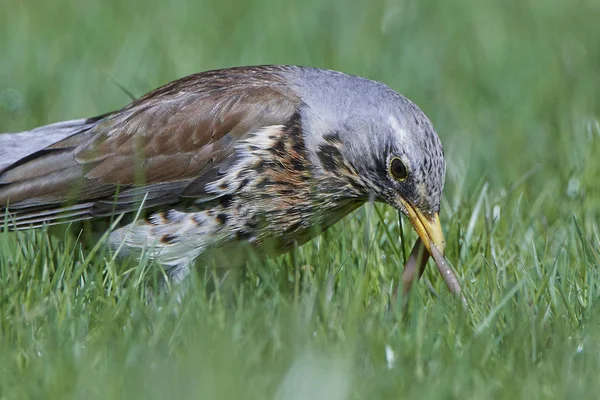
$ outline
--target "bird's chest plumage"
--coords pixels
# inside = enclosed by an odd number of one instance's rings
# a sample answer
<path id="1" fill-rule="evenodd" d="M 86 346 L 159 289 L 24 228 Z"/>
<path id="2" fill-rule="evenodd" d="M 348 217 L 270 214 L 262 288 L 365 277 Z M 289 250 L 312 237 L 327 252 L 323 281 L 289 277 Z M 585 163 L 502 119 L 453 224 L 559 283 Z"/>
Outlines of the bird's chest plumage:
<path id="1" fill-rule="evenodd" d="M 327 228 L 360 204 L 350 200 L 336 198 L 330 190 L 323 190 L 323 178 L 315 170 L 308 157 L 299 126 L 272 126 L 250 135 L 236 144 L 235 162 L 226 170 L 223 176 L 206 186 L 206 191 L 219 197 L 219 204 L 206 212 L 220 221 L 232 240 L 244 240 L 270 253 L 276 253 L 288 250 L 295 243 L 302 244 L 322 230 Z"/>
<path id="2" fill-rule="evenodd" d="M 291 125 L 279 125 L 267 127 L 234 142 L 234 151 L 228 160 L 220 166 L 217 176 L 205 185 L 203 197 L 195 200 L 193 205 L 168 212 L 163 211 L 152 215 L 129 231 L 117 231 L 112 238 L 115 245 L 125 240 L 129 248 L 152 247 L 155 256 L 164 265 L 179 266 L 197 258 L 204 260 L 212 258 L 218 253 L 223 267 L 239 263 L 239 254 L 234 254 L 237 245 L 248 244 L 259 253 L 271 255 L 283 253 L 307 241 L 332 225 L 362 204 L 361 200 L 347 196 L 332 172 L 316 170 L 309 159 L 299 125 L 292 121 Z"/>

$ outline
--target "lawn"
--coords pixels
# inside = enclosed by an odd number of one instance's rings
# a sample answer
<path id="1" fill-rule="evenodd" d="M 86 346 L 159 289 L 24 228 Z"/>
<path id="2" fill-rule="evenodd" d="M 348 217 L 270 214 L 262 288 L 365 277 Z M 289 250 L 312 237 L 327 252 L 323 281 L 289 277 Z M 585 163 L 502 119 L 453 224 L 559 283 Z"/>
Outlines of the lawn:
<path id="1" fill-rule="evenodd" d="M 386 206 L 368 204 L 316 239 L 285 256 L 263 262 L 250 261 L 247 267 L 224 278 L 211 271 L 199 271 L 184 288 L 155 291 L 160 265 L 115 261 L 101 241 L 91 243 L 86 232 L 0 232 L 0 399 L 45 398 L 354 399 L 512 399 L 597 398 L 600 388 L 600 100 L 600 0 L 485 0 L 243 1 L 0 0 L 0 132 L 18 131 L 61 120 L 92 116 L 123 107 L 129 100 L 128 91 L 137 97 L 164 83 L 194 72 L 236 65 L 283 63 L 325 67 L 380 80 L 417 102 L 433 122 L 443 142 L 448 166 L 441 216 L 447 244 L 446 256 L 457 272 L 472 310 L 464 312 L 432 265 L 410 295 L 409 309 L 387 308 L 405 258 L 416 237 L 405 219 L 400 227 L 396 211 Z M 212 291 L 218 278 L 225 282 Z"/>

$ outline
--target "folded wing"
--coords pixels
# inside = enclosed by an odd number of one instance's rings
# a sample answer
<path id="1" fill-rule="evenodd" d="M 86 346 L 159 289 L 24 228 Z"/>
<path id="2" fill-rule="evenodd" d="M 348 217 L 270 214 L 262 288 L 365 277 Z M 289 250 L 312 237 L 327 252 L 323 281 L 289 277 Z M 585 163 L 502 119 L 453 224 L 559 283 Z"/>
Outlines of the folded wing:
<path id="1" fill-rule="evenodd" d="M 203 188 L 193 186 L 206 183 L 206 179 L 198 179 L 207 174 L 211 175 L 227 166 L 233 154 L 233 144 L 242 137 L 266 126 L 284 124 L 291 118 L 300 102 L 286 85 L 284 79 L 285 67 L 248 67 L 207 72 L 194 75 L 170 83 L 144 96 L 117 112 L 92 120 L 82 121 L 82 129 L 74 134 L 20 159 L 0 172 L 0 213 L 8 212 L 8 226 L 16 229 L 88 219 L 137 210 L 144 198 L 143 208 L 147 208 L 176 203 L 189 193 L 202 197 Z"/>

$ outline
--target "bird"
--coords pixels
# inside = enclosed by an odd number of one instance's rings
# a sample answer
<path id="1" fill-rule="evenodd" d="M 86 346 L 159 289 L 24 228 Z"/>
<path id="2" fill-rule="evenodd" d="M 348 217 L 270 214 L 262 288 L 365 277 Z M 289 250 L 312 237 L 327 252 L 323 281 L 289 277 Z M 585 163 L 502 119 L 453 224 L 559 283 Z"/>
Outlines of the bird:
<path id="1" fill-rule="evenodd" d="M 332 70 L 287 65 L 266 65 L 228 68 L 202 72 L 167 83 L 118 110 L 91 118 L 63 121 L 24 132 L 0 134 L 0 215 L 6 216 L 0 227 L 17 230 L 107 218 L 115 215 L 143 213 L 143 217 L 131 219 L 114 228 L 107 237 L 109 247 L 125 256 L 140 257 L 143 252 L 163 266 L 169 278 L 178 282 L 186 278 L 195 265 L 220 255 L 221 267 L 236 266 L 246 260 L 237 249 L 247 246 L 258 254 L 267 257 L 282 254 L 305 243 L 365 203 L 373 201 L 389 204 L 407 217 L 419 237 L 414 251 L 424 247 L 428 254 L 443 256 L 445 244 L 439 216 L 446 166 L 442 144 L 430 120 L 416 104 L 381 82 Z"/>

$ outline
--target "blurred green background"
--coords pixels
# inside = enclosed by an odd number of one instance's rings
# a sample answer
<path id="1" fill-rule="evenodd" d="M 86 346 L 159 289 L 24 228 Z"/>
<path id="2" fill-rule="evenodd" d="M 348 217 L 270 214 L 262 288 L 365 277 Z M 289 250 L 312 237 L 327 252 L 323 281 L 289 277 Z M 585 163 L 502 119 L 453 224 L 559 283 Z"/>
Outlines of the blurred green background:
<path id="1" fill-rule="evenodd" d="M 582 168 L 582 154 L 589 144 L 586 132 L 595 122 L 598 106 L 600 51 L 599 1 L 343 1 L 213 1 L 3 1 L 0 77 L 0 131 L 24 130 L 37 125 L 65 119 L 89 116 L 120 108 L 130 100 L 113 80 L 138 96 L 173 79 L 204 70 L 240 65 L 277 63 L 306 65 L 334 69 L 380 80 L 417 102 L 433 121 L 445 145 L 448 158 L 471 181 L 484 176 L 505 187 L 534 167 L 544 165 L 540 174 L 560 178 L 563 190 L 565 181 Z"/>
<path id="2" fill-rule="evenodd" d="M 295 253 L 303 262 L 339 268 L 345 252 L 362 248 L 363 238 L 373 239 L 382 252 L 369 253 L 366 271 L 360 270 L 361 254 L 352 259 L 359 278 L 351 270 L 335 280 L 336 294 L 327 307 L 327 272 L 299 273 L 288 259 L 273 261 L 268 277 L 252 274 L 243 282 L 237 308 L 210 297 L 180 308 L 169 298 L 153 308 L 134 289 L 118 286 L 108 262 L 94 261 L 97 272 L 78 271 L 86 257 L 73 242 L 53 243 L 45 236 L 4 234 L 0 242 L 0 398 L 45 397 L 78 397 L 304 398 L 563 398 L 572 394 L 593 398 L 599 388 L 600 363 L 597 309 L 600 146 L 600 0 L 456 0 L 282 1 L 0 0 L 0 132 L 20 131 L 56 121 L 98 115 L 124 106 L 130 100 L 119 84 L 137 97 L 171 80 L 203 70 L 250 64 L 297 64 L 333 69 L 381 81 L 415 101 L 431 119 L 444 144 L 448 170 L 442 217 L 449 245 L 448 258 L 454 263 L 475 306 L 474 321 L 465 321 L 434 274 L 428 275 L 440 298 L 420 284 L 407 326 L 385 313 L 384 302 L 398 272 L 397 244 L 383 233 L 398 234 L 394 214 L 384 207 L 361 210 L 339 229 Z M 73 284 L 65 287 L 45 275 L 48 268 L 66 274 Z M 318 350 L 305 350 L 314 330 Z M 276 284 L 282 276 L 291 282 L 288 292 Z M 334 246 L 324 262 L 322 246 Z M 310 282 L 297 288 L 300 274 Z M 39 260 L 39 249 L 53 261 Z M 381 211 L 381 222 L 368 222 Z"/>

